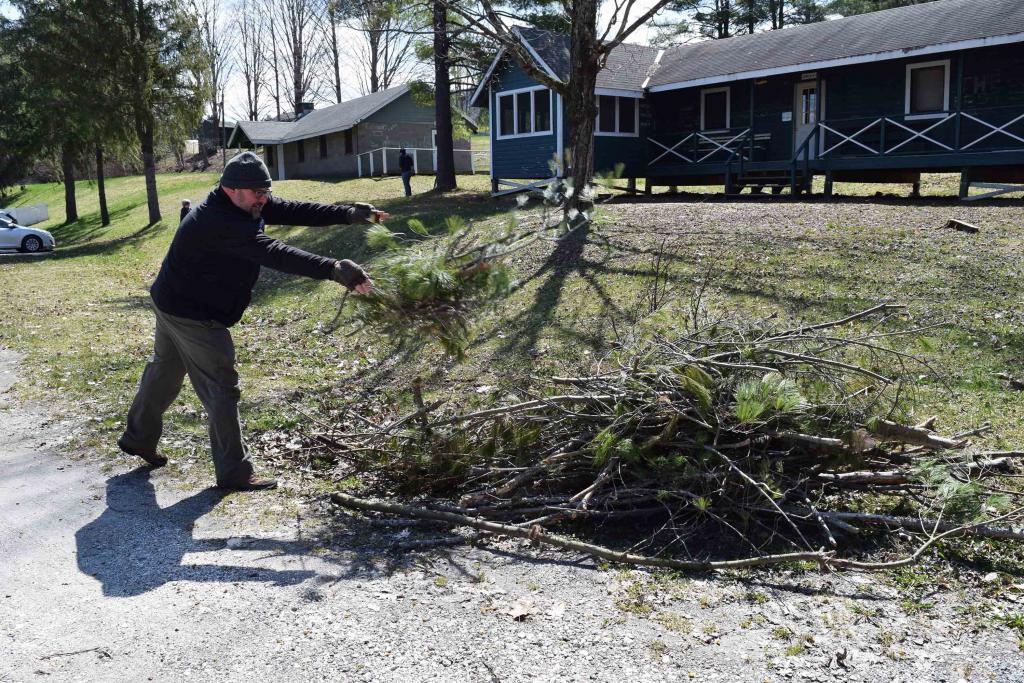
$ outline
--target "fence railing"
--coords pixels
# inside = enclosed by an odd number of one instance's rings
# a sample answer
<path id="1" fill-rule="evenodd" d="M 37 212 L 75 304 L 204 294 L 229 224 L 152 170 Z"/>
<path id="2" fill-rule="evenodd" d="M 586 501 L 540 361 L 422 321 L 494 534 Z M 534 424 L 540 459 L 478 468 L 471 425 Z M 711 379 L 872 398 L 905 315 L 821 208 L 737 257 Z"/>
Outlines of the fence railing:
<path id="1" fill-rule="evenodd" d="M 737 155 L 749 157 L 753 151 L 748 145 L 752 141 L 750 128 L 731 128 L 726 130 L 712 131 L 692 131 L 674 134 L 660 135 L 659 139 L 648 137 L 650 152 L 649 166 L 661 163 L 678 163 L 682 162 L 693 164 L 724 161 Z"/>
<path id="2" fill-rule="evenodd" d="M 826 120 L 819 123 L 821 135 L 817 156 L 822 158 L 860 156 L 873 156 L 882 157 L 915 154 L 979 153 L 998 151 L 1015 151 L 1024 149 L 1024 111 L 1019 107 L 996 107 L 983 109 L 947 111 L 928 115 L 892 115 L 879 117 L 836 120 Z"/>
<path id="3" fill-rule="evenodd" d="M 382 147 L 357 154 L 357 173 L 359 177 L 372 176 L 398 175 L 400 171 L 397 159 L 400 147 Z M 480 172 L 489 172 L 489 150 L 454 149 L 456 171 L 475 173 Z M 406 151 L 412 156 L 414 173 L 436 173 L 437 165 L 437 148 L 419 148 L 405 147 Z"/>

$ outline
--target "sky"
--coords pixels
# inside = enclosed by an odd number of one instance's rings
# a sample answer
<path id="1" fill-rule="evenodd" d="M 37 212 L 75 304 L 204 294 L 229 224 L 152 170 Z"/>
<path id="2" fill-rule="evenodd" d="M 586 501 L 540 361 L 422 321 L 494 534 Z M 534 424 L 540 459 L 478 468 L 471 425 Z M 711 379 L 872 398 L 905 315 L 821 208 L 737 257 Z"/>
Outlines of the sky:
<path id="1" fill-rule="evenodd" d="M 228 121 L 233 121 L 238 113 L 244 112 L 244 86 L 238 74 L 234 73 L 229 81 L 225 97 L 226 117 Z M 647 44 L 652 37 L 654 32 L 647 27 L 641 27 L 629 37 L 628 42 L 634 43 Z M 359 84 L 354 76 L 346 83 L 343 83 L 343 99 L 349 99 L 360 96 Z M 634 19 L 648 9 L 655 0 L 637 0 L 631 13 Z M 605 0 L 602 4 L 599 30 L 603 30 L 603 26 L 607 24 L 612 4 L 609 0 Z M 10 18 L 16 16 L 13 6 L 6 0 L 0 0 L 0 14 Z M 333 102 L 333 97 L 330 102 L 323 100 L 316 103 L 318 107 L 325 106 Z M 360 40 L 359 36 L 354 34 L 350 40 Z"/>

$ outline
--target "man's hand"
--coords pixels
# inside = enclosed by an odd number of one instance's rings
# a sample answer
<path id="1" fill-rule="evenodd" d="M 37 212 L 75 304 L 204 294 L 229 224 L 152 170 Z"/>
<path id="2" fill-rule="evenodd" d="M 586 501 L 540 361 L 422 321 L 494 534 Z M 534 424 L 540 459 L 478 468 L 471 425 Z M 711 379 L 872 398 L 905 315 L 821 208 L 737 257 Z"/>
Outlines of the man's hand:
<path id="1" fill-rule="evenodd" d="M 383 223 L 390 218 L 390 214 L 388 212 L 381 210 L 376 210 L 376 208 L 373 212 L 374 216 L 371 222 L 378 223 Z"/>
<path id="2" fill-rule="evenodd" d="M 368 292 L 372 289 L 372 282 L 367 274 L 359 265 L 348 259 L 344 259 L 336 262 L 331 274 L 331 279 L 344 285 L 350 290 L 355 291 L 360 294 L 364 294 Z"/>
<path id="3" fill-rule="evenodd" d="M 352 205 L 347 214 L 349 224 L 366 224 L 379 223 L 386 219 L 391 215 L 386 212 L 377 209 L 371 204 L 361 202 L 357 202 Z"/>

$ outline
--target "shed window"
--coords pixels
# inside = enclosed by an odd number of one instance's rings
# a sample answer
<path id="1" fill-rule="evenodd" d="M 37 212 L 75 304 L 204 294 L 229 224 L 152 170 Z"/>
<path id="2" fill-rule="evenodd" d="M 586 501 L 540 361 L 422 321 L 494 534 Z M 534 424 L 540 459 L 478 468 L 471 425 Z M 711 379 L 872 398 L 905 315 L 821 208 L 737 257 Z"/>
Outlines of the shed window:
<path id="1" fill-rule="evenodd" d="M 266 146 L 265 149 L 266 162 L 268 166 L 274 166 L 274 151 L 272 146 Z"/>
<path id="2" fill-rule="evenodd" d="M 351 155 L 353 152 L 353 136 L 352 129 L 344 130 L 344 149 L 346 155 Z"/>
<path id="3" fill-rule="evenodd" d="M 297 150 L 298 162 L 305 162 L 304 140 L 299 140 L 297 143 Z"/>
<path id="4" fill-rule="evenodd" d="M 545 88 L 531 88 L 505 93 L 499 93 L 497 97 L 498 107 L 498 127 L 497 134 L 499 138 L 518 136 L 550 134 L 552 130 L 551 97 L 550 91 Z"/>
<path id="5" fill-rule="evenodd" d="M 551 99 L 547 90 L 534 90 L 533 95 L 534 131 L 551 131 Z"/>
<path id="6" fill-rule="evenodd" d="M 730 93 L 729 87 L 701 90 L 701 130 L 705 131 L 724 130 L 728 129 L 730 125 L 729 107 Z"/>
<path id="7" fill-rule="evenodd" d="M 638 127 L 638 102 L 636 98 L 605 95 L 598 95 L 598 117 L 596 129 L 596 135 L 613 135 L 636 136 Z"/>
<path id="8" fill-rule="evenodd" d="M 906 82 L 906 106 L 905 113 L 909 116 L 941 116 L 949 107 L 949 59 L 941 61 L 907 65 Z"/>
<path id="9" fill-rule="evenodd" d="M 328 154 L 328 150 L 327 139 L 326 135 L 319 136 L 319 146 L 320 158 L 323 159 L 327 158 Z"/>

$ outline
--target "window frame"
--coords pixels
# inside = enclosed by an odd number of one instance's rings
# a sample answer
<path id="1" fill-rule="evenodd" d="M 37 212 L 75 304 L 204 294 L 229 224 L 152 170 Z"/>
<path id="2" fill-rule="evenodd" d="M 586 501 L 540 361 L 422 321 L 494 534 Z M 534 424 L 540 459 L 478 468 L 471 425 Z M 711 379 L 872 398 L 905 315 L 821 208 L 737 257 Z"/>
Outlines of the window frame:
<path id="1" fill-rule="evenodd" d="M 275 158 L 274 153 L 274 149 L 272 145 L 266 145 L 265 148 L 265 152 L 266 162 L 268 166 L 273 166 L 276 164 L 274 162 Z"/>
<path id="2" fill-rule="evenodd" d="M 639 114 L 641 97 L 632 97 L 600 93 L 596 93 L 598 113 L 595 122 L 594 135 L 604 137 L 639 137 Z M 615 113 L 615 128 L 614 132 L 600 131 L 600 97 L 612 97 L 615 101 L 614 107 Z M 622 132 L 620 122 L 621 111 L 619 99 L 629 99 L 634 101 L 634 132 Z"/>
<path id="3" fill-rule="evenodd" d="M 701 89 L 699 94 L 700 102 L 700 133 L 706 133 L 727 132 L 731 127 L 731 89 L 728 85 L 723 87 L 707 88 Z M 725 127 L 710 129 L 705 126 L 705 95 L 724 92 L 726 96 L 725 107 Z"/>
<path id="4" fill-rule="evenodd" d="M 297 140 L 297 163 L 305 163 L 305 153 L 304 140 Z"/>
<path id="5" fill-rule="evenodd" d="M 493 117 L 496 123 L 496 140 L 513 139 L 553 135 L 555 109 L 551 90 L 545 86 L 541 85 L 502 91 L 495 93 L 494 106 L 497 116 Z M 519 119 L 518 102 L 518 95 L 525 92 L 535 92 L 544 90 L 548 95 L 549 106 L 548 129 L 543 131 L 534 130 L 529 133 L 522 133 L 514 132 L 506 134 L 501 125 L 500 107 L 501 97 L 511 95 L 513 104 L 513 127 L 517 132 Z M 536 124 L 535 106 L 536 94 L 530 96 L 530 118 L 531 126 Z"/>
<path id="6" fill-rule="evenodd" d="M 904 116 L 905 120 L 919 120 L 945 118 L 949 113 L 950 96 L 951 60 L 947 59 L 924 62 L 907 63 L 905 74 L 905 107 Z M 932 68 L 940 65 L 944 68 L 943 91 L 943 110 L 938 112 L 911 114 L 911 98 L 912 72 L 917 69 Z"/>
<path id="7" fill-rule="evenodd" d="M 325 134 L 320 136 L 319 137 L 319 159 L 326 159 L 329 153 L 327 135 Z"/>
<path id="8" fill-rule="evenodd" d="M 347 155 L 352 155 L 354 151 L 354 140 L 353 129 L 349 128 L 343 132 L 344 138 L 344 153 L 347 157 Z"/>

